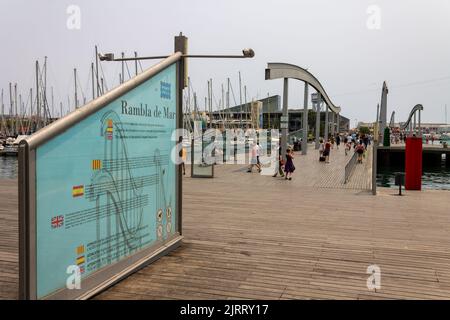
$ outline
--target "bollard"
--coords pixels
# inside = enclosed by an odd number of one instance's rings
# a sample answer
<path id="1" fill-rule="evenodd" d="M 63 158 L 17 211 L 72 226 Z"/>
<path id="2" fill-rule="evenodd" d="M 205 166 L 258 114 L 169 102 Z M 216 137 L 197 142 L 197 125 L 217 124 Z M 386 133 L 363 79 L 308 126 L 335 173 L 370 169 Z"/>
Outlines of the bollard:
<path id="1" fill-rule="evenodd" d="M 402 186 L 404 183 L 404 181 L 405 173 L 401 172 L 397 172 L 396 174 L 395 172 L 395 185 L 398 185 L 399 187 L 399 196 L 402 196 Z"/>

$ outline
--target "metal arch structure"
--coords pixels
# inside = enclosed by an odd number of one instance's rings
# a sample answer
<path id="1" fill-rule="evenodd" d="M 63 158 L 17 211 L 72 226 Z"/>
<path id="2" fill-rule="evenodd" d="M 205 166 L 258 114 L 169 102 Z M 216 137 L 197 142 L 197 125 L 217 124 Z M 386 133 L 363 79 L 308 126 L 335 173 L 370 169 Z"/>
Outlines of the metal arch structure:
<path id="1" fill-rule="evenodd" d="M 379 123 L 380 121 L 380 128 L 379 128 L 381 136 L 381 141 L 384 141 L 384 131 L 386 127 L 387 123 L 387 98 L 388 90 L 387 85 L 385 80 L 383 83 L 382 90 L 380 108 Z"/>
<path id="2" fill-rule="evenodd" d="M 341 109 L 339 106 L 335 106 L 330 99 L 328 95 L 322 85 L 319 81 L 315 76 L 305 69 L 298 66 L 292 64 L 282 63 L 268 63 L 268 66 L 265 72 L 265 79 L 268 80 L 286 78 L 295 79 L 303 81 L 307 83 L 320 93 L 326 103 L 332 112 L 336 113 L 336 114 L 340 113 Z"/>
<path id="3" fill-rule="evenodd" d="M 335 106 L 331 100 L 320 82 L 315 76 L 305 69 L 295 65 L 286 63 L 269 63 L 265 71 L 265 80 L 284 79 L 283 100 L 283 117 L 286 119 L 288 115 L 288 105 L 287 101 L 288 97 L 288 79 L 294 79 L 302 81 L 305 83 L 305 95 L 304 104 L 303 125 L 304 131 L 303 129 L 302 149 L 302 153 L 304 156 L 307 152 L 307 137 L 308 109 L 307 105 L 308 93 L 308 85 L 311 85 L 319 94 L 326 104 L 326 128 L 325 132 L 328 133 L 328 108 L 335 114 L 337 114 L 337 117 L 332 116 L 334 120 L 336 117 L 339 127 L 339 114 L 341 110 L 340 106 Z M 282 128 L 281 143 L 282 154 L 285 154 L 287 143 L 287 135 L 288 131 L 287 124 L 286 122 Z"/>
<path id="4" fill-rule="evenodd" d="M 391 115 L 390 120 L 389 126 L 390 128 L 394 128 L 395 124 L 395 111 L 393 111 Z"/>
<path id="5" fill-rule="evenodd" d="M 413 132 L 415 130 L 416 124 L 416 120 L 415 115 L 418 111 L 419 119 L 418 118 L 419 122 L 418 124 L 419 126 L 419 131 L 421 134 L 421 128 L 420 130 L 421 122 L 421 111 L 423 111 L 423 107 L 422 104 L 416 104 L 412 109 L 406 122 L 401 125 L 399 129 L 404 130 L 411 126 L 411 121 L 413 118 L 414 116 L 414 125 L 411 131 L 411 129 L 410 128 L 410 132 Z"/>

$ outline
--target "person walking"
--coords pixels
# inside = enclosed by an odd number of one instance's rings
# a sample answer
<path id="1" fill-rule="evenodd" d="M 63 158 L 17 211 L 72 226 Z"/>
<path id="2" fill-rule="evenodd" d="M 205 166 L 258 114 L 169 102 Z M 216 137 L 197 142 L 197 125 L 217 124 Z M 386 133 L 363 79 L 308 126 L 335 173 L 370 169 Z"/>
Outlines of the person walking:
<path id="1" fill-rule="evenodd" d="M 294 156 L 293 156 L 294 154 L 292 150 L 288 148 L 286 154 L 285 173 L 285 179 L 288 180 L 292 180 L 292 174 L 295 170 L 295 167 L 293 162 Z"/>
<path id="2" fill-rule="evenodd" d="M 325 145 L 324 146 L 323 156 L 325 157 L 325 163 L 329 163 L 330 152 L 331 150 L 331 145 L 330 141 L 326 141 Z"/>
<path id="3" fill-rule="evenodd" d="M 179 138 L 179 143 L 181 144 L 181 148 L 179 152 L 179 157 L 181 158 L 181 162 L 180 164 L 182 168 L 183 174 L 184 176 L 185 174 L 185 165 L 187 154 L 186 148 L 183 145 L 183 138 L 181 135 Z"/>
<path id="4" fill-rule="evenodd" d="M 336 135 L 336 140 L 337 150 L 339 150 L 339 146 L 341 142 L 341 138 L 339 134 Z"/>
<path id="5" fill-rule="evenodd" d="M 359 142 L 355 149 L 355 153 L 356 151 L 358 155 L 357 161 L 358 163 L 362 163 L 363 157 L 363 156 L 365 149 L 364 144 L 360 143 Z"/>
<path id="6" fill-rule="evenodd" d="M 320 139 L 319 142 L 319 160 L 320 162 L 323 157 L 324 146 L 323 139 Z"/>
<path id="7" fill-rule="evenodd" d="M 254 144 L 251 151 L 251 163 L 249 167 L 247 172 L 252 173 L 253 167 L 256 166 L 258 170 L 258 172 L 261 172 L 261 167 L 259 158 L 260 154 L 260 150 L 259 141 L 258 143 L 254 143 Z"/>

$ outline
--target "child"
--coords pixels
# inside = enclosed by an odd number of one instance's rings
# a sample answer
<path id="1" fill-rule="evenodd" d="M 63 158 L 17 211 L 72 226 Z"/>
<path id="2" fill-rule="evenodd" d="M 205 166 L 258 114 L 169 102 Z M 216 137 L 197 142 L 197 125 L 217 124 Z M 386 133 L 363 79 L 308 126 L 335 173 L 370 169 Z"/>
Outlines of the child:
<path id="1" fill-rule="evenodd" d="M 286 176 L 285 179 L 288 180 L 292 180 L 292 173 L 294 172 L 295 168 L 294 164 L 293 163 L 293 159 L 294 159 L 292 150 L 291 149 L 287 149 L 286 157 L 285 172 Z"/>

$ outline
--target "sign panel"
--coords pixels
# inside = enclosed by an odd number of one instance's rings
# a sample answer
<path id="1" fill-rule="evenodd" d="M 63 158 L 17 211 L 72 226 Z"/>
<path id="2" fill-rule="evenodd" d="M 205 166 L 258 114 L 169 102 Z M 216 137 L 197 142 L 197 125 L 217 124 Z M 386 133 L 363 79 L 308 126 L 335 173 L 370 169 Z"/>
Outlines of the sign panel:
<path id="1" fill-rule="evenodd" d="M 289 124 L 286 122 L 281 122 L 280 124 L 280 128 L 283 129 L 288 129 Z"/>
<path id="2" fill-rule="evenodd" d="M 281 116 L 280 118 L 280 122 L 288 122 L 289 120 L 289 116 Z"/>
<path id="3" fill-rule="evenodd" d="M 68 280 L 72 276 L 81 275 L 81 290 L 84 283 L 109 267 L 122 263 L 126 259 L 150 248 L 159 249 L 178 235 L 177 166 L 170 158 L 178 140 L 171 135 L 177 127 L 177 64 L 174 63 L 55 137 L 36 148 L 35 157 L 36 254 L 35 287 L 37 299 L 51 297 L 59 292 L 75 288 L 67 288 Z"/>

